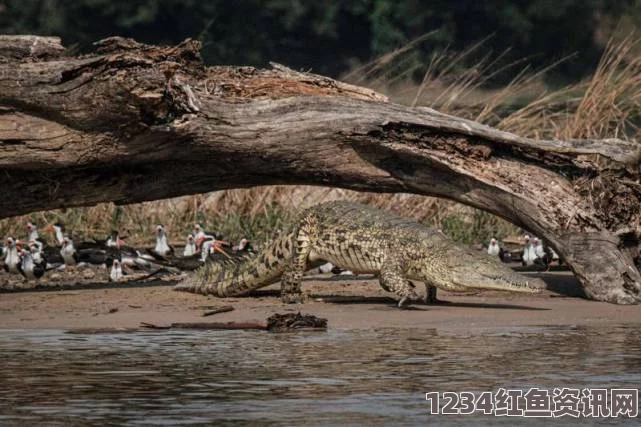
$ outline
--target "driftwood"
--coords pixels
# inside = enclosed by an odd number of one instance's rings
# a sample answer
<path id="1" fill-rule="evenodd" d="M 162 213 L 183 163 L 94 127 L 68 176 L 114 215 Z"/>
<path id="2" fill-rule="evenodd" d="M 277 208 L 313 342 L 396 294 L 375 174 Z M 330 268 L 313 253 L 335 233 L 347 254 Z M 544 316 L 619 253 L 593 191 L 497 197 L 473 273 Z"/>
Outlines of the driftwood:
<path id="1" fill-rule="evenodd" d="M 639 253 L 641 187 L 639 173 L 641 145 L 619 140 L 531 140 L 432 110 L 391 104 L 380 94 L 317 75 L 296 72 L 275 64 L 270 70 L 247 67 L 205 67 L 200 58 L 198 41 L 188 40 L 175 47 L 147 46 L 128 39 L 110 38 L 96 43 L 95 52 L 81 56 L 68 56 L 57 38 L 0 37 L 0 175 L 2 179 L 0 218 L 45 209 L 93 204 L 108 201 L 123 204 L 215 190 L 269 184 L 312 184 L 382 192 L 407 192 L 448 198 L 500 216 L 548 241 L 578 276 L 590 298 L 617 303 L 638 303 L 641 299 L 641 279 L 637 265 Z"/>
<path id="2" fill-rule="evenodd" d="M 103 327 L 99 328 L 79 328 L 68 330 L 64 333 L 70 334 L 89 335 L 94 334 L 129 333 L 133 333 L 142 331 L 143 329 L 135 327 Z"/>
<path id="3" fill-rule="evenodd" d="M 327 319 L 318 318 L 312 315 L 305 315 L 289 313 L 284 315 L 276 314 L 268 318 L 266 322 L 177 322 L 169 324 L 160 325 L 146 322 L 141 322 L 139 327 L 114 327 L 82 328 L 72 329 L 65 332 L 69 334 L 94 334 L 117 333 L 128 333 L 146 331 L 164 331 L 172 329 L 211 330 L 258 330 L 278 333 L 287 332 L 318 332 L 327 330 Z"/>
<path id="4" fill-rule="evenodd" d="M 327 319 L 317 317 L 313 315 L 302 315 L 299 311 L 298 313 L 274 314 L 267 319 L 267 329 L 272 332 L 314 331 L 323 331 L 327 329 Z"/>
<path id="5" fill-rule="evenodd" d="M 212 330 L 268 330 L 268 325 L 264 322 L 182 322 L 172 323 L 169 325 L 159 325 L 143 322 L 141 322 L 141 328 L 157 330 L 180 329 Z"/>
<path id="6" fill-rule="evenodd" d="M 141 328 L 155 330 L 182 329 L 211 330 L 264 330 L 272 332 L 316 331 L 327 331 L 327 319 L 317 317 L 313 315 L 303 315 L 300 313 L 275 314 L 269 317 L 266 322 L 184 322 L 172 323 L 168 325 L 159 325 L 143 322 L 140 323 Z"/>
<path id="7" fill-rule="evenodd" d="M 205 311 L 202 315 L 202 317 L 206 317 L 217 314 L 222 313 L 229 312 L 234 310 L 234 306 L 220 306 L 222 307 L 217 307 L 211 310 Z"/>
<path id="8" fill-rule="evenodd" d="M 129 333 L 149 331 L 160 331 L 174 329 L 216 330 L 268 330 L 268 325 L 264 322 L 229 322 L 225 323 L 217 322 L 174 323 L 165 325 L 159 325 L 145 322 L 141 322 L 140 327 L 109 327 L 87 328 L 79 328 L 66 331 L 69 334 L 95 334 L 118 333 Z"/>

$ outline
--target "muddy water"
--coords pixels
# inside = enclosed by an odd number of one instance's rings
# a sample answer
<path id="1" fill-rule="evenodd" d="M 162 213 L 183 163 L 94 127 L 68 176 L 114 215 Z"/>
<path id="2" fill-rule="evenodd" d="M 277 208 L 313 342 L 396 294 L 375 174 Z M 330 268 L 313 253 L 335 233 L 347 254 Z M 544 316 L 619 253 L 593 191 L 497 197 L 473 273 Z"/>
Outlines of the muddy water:
<path id="1" fill-rule="evenodd" d="M 71 335 L 58 331 L 1 331 L 0 336 L 0 425 L 122 424 L 127 425 L 251 424 L 390 424 L 413 425 L 426 423 L 512 425 L 515 420 L 480 414 L 463 416 L 430 415 L 424 393 L 432 391 L 496 391 L 499 387 L 523 389 L 565 387 L 588 388 L 638 388 L 641 383 L 641 340 L 635 327 L 579 328 L 559 328 L 495 329 L 470 333 L 417 330 L 330 331 L 326 333 L 298 334 L 273 334 L 258 332 L 176 332 L 82 335 Z M 587 418 L 565 419 L 581 425 L 603 422 Z M 539 426 L 541 419 L 518 419 Z"/>

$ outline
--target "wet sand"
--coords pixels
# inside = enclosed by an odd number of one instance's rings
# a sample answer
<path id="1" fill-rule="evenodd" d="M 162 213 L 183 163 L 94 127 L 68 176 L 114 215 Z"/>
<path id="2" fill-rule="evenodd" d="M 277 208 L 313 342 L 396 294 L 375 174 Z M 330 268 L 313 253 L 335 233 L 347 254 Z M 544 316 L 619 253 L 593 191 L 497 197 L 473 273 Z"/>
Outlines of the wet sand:
<path id="1" fill-rule="evenodd" d="M 287 305 L 280 302 L 277 285 L 266 288 L 246 298 L 218 298 L 173 291 L 169 281 L 85 284 L 62 290 L 52 288 L 0 293 L 0 329 L 30 329 L 51 328 L 60 329 L 137 327 L 142 322 L 164 325 L 174 322 L 200 322 L 263 321 L 272 314 L 299 311 L 328 319 L 329 328 L 341 329 L 409 328 L 471 330 L 550 325 L 576 325 L 641 324 L 641 306 L 620 306 L 577 298 L 581 292 L 577 282 L 569 273 L 550 273 L 542 275 L 550 290 L 538 295 L 512 294 L 497 292 L 482 292 L 466 295 L 439 292 L 439 298 L 448 300 L 451 304 L 441 305 L 416 304 L 407 309 L 397 309 L 393 298 L 381 289 L 374 278 L 314 277 L 304 280 L 303 289 L 311 296 L 305 304 Z M 202 318 L 203 312 L 224 305 L 233 305 L 234 311 Z"/>

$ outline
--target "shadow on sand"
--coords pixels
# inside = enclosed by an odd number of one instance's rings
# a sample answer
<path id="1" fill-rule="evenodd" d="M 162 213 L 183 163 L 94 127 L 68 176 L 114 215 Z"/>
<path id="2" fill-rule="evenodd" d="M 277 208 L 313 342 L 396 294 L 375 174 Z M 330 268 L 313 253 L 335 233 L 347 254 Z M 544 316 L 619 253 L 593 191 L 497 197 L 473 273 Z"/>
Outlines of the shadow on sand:
<path id="1" fill-rule="evenodd" d="M 165 280 L 160 278 L 156 278 L 152 280 L 134 280 L 127 282 L 120 282 L 116 283 L 110 282 L 71 283 L 64 283 L 52 285 L 37 284 L 36 286 L 29 288 L 0 289 L 0 293 L 36 292 L 50 292 L 63 291 L 86 290 L 114 289 L 141 288 L 152 287 L 173 286 L 179 281 L 175 280 Z"/>
<path id="2" fill-rule="evenodd" d="M 440 306 L 444 307 L 473 308 L 501 309 L 516 310 L 523 310 L 542 311 L 549 310 L 546 308 L 532 307 L 523 305 L 513 304 L 478 303 L 462 302 L 451 302 L 436 304 L 426 304 L 421 301 L 419 302 L 413 302 L 409 307 L 403 308 L 406 310 L 428 310 L 432 307 Z M 392 298 L 384 297 L 370 297 L 350 296 L 328 295 L 314 295 L 313 298 L 321 298 L 325 303 L 342 304 L 384 304 L 397 309 L 397 301 Z"/>
<path id="3" fill-rule="evenodd" d="M 513 269 L 521 274 L 530 277 L 542 279 L 545 283 L 548 291 L 555 293 L 559 296 L 583 298 L 587 297 L 578 279 L 569 271 L 564 266 L 558 267 L 549 271 L 544 271 L 539 267 L 534 268 L 530 267 L 526 267 L 514 266 Z M 312 280 L 320 282 L 336 282 L 363 281 L 376 280 L 375 276 L 371 275 L 351 276 L 353 275 L 337 275 L 332 277 L 312 276 L 305 277 L 304 280 Z"/>
<path id="4" fill-rule="evenodd" d="M 393 297 L 379 296 L 356 296 L 316 293 L 308 296 L 312 300 L 322 300 L 323 303 L 334 304 L 356 305 L 361 304 L 381 305 L 398 310 L 397 302 Z M 421 301 L 413 302 L 409 307 L 402 308 L 405 310 L 413 310 L 424 311 L 428 310 L 432 307 L 439 306 L 449 307 L 472 308 L 505 309 L 520 310 L 545 311 L 549 309 L 515 304 L 474 303 L 466 302 L 449 302 L 442 304 L 426 304 Z M 249 294 L 250 297 L 265 297 L 280 298 L 280 291 L 277 289 L 270 289 L 266 290 L 258 290 Z"/>
<path id="5" fill-rule="evenodd" d="M 171 287 L 179 280 L 169 280 L 158 277 L 145 280 L 135 280 L 117 283 L 105 282 L 77 283 L 64 283 L 53 285 L 39 284 L 31 288 L 0 289 L 0 293 L 31 292 L 48 292 L 82 290 L 119 289 L 157 287 Z M 529 272 L 524 275 L 542 279 L 546 284 L 547 290 L 553 292 L 559 297 L 568 297 L 585 298 L 586 296 L 578 279 L 571 272 Z M 326 294 L 314 294 L 309 297 L 315 299 L 322 299 L 325 303 L 342 304 L 383 304 L 395 307 L 397 302 L 391 297 L 379 296 L 350 296 L 328 293 Z M 536 308 L 519 305 L 482 303 L 456 302 L 447 304 L 448 307 L 509 309 L 528 310 L 546 310 L 541 308 Z M 319 282 L 336 282 L 365 281 L 375 280 L 375 276 L 369 275 L 354 276 L 344 275 L 328 277 L 307 276 L 304 281 L 312 280 Z M 259 289 L 250 293 L 249 297 L 270 297 L 279 298 L 280 294 L 279 289 Z M 420 309 L 417 307 L 430 307 L 420 302 L 416 302 L 411 305 L 411 309 Z"/>

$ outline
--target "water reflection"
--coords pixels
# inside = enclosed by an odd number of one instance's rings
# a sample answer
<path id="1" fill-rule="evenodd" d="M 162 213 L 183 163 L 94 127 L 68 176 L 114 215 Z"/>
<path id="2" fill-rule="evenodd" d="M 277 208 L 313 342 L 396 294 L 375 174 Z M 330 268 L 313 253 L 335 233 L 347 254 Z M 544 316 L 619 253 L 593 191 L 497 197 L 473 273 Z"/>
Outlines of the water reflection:
<path id="1" fill-rule="evenodd" d="M 84 422 L 129 424 L 197 424 L 226 421 L 232 423 L 244 421 L 286 423 L 306 422 L 315 424 L 362 423 L 382 424 L 390 423 L 411 425 L 428 422 L 511 424 L 513 420 L 480 415 L 455 417 L 431 416 L 423 397 L 426 391 L 496 391 L 499 387 L 527 389 L 531 387 L 636 388 L 641 384 L 641 340 L 635 327 L 600 328 L 526 328 L 480 332 L 469 334 L 416 330 L 331 331 L 317 334 L 274 334 L 240 331 L 136 333 L 132 334 L 68 335 L 58 331 L 4 331 L 0 337 L 0 424 L 44 423 L 65 425 Z M 576 423 L 589 424 L 591 419 L 580 418 Z M 541 421 L 529 420 L 534 425 Z"/>

